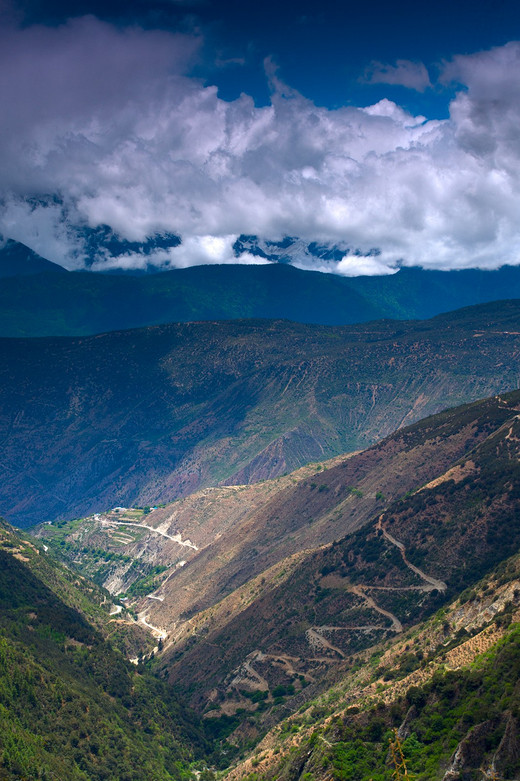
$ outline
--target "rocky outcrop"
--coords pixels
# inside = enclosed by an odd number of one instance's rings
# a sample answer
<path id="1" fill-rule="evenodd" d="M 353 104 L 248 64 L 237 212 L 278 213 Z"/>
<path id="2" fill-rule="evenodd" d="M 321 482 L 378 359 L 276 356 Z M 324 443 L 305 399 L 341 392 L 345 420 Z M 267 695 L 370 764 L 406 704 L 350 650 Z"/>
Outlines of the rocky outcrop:
<path id="1" fill-rule="evenodd" d="M 473 781 L 476 771 L 480 771 L 483 778 L 489 779 L 493 778 L 510 779 L 516 778 L 516 773 L 520 756 L 520 738 L 517 719 L 507 710 L 499 721 L 487 721 L 473 727 L 468 732 L 464 739 L 460 742 L 451 758 L 450 763 L 443 777 L 443 781 Z M 489 747 L 489 736 L 500 727 L 504 730 L 502 738 L 496 751 L 492 752 Z"/>

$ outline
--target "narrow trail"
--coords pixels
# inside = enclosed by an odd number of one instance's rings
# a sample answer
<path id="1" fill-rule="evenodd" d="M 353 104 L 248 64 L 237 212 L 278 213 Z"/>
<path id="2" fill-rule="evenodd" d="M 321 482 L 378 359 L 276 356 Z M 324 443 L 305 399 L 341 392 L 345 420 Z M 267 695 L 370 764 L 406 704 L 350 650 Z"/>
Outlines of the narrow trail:
<path id="1" fill-rule="evenodd" d="M 362 586 L 355 586 L 355 585 L 350 588 L 351 592 L 362 598 L 369 607 L 390 619 L 392 623 L 392 629 L 397 633 L 401 633 L 403 630 L 403 625 L 395 615 L 390 612 L 383 609 L 368 595 L 364 591 Z"/>
<path id="2" fill-rule="evenodd" d="M 112 610 L 110 611 L 109 616 L 113 616 L 117 615 L 122 612 L 123 608 L 121 605 L 114 605 Z"/>
<path id="3" fill-rule="evenodd" d="M 377 530 L 381 530 L 385 538 L 399 549 L 404 563 L 410 569 L 422 579 L 431 586 L 431 590 L 436 590 L 443 593 L 447 588 L 447 584 L 441 580 L 440 580 L 428 575 L 414 565 L 410 563 L 406 557 L 405 548 L 404 544 L 392 536 L 382 525 L 382 515 L 378 521 L 376 526 Z"/>
<path id="4" fill-rule="evenodd" d="M 247 681 L 251 683 L 253 681 L 258 688 L 263 691 L 269 691 L 269 685 L 265 678 L 252 667 L 253 662 L 257 660 L 262 661 L 264 658 L 264 653 L 258 650 L 250 654 L 240 666 L 233 679 L 230 685 L 237 685 Z"/>
<path id="5" fill-rule="evenodd" d="M 368 590 L 393 591 L 411 591 L 430 592 L 438 589 L 432 583 L 423 583 L 425 584 L 414 586 L 391 587 L 389 586 L 379 586 L 366 584 L 362 587 Z"/>
<path id="6" fill-rule="evenodd" d="M 355 630 L 364 631 L 373 631 L 371 630 L 387 631 L 389 627 L 378 625 L 356 625 L 352 626 L 320 626 L 319 629 L 323 631 L 351 631 Z"/>
<path id="7" fill-rule="evenodd" d="M 323 735 L 319 735 L 320 739 L 329 747 L 332 748 L 335 744 L 332 743 L 327 740 Z"/>
<path id="8" fill-rule="evenodd" d="M 294 657 L 283 654 L 279 654 L 275 655 L 271 654 L 264 654 L 264 658 L 271 661 L 274 664 L 278 666 L 283 666 L 287 672 L 291 675 L 303 676 L 307 680 L 311 682 L 315 682 L 316 678 L 309 673 L 299 671 L 294 667 L 294 663 L 303 661 L 298 657 Z"/>
<path id="9" fill-rule="evenodd" d="M 189 540 L 183 541 L 180 534 L 172 536 L 161 530 L 146 524 L 132 522 L 116 521 L 110 521 L 109 524 L 112 525 L 124 527 L 134 527 L 143 528 L 155 533 L 180 545 L 198 551 L 199 549 L 196 545 Z"/>
<path id="10" fill-rule="evenodd" d="M 313 649 L 317 647 L 326 648 L 338 654 L 341 658 L 345 658 L 345 655 L 343 651 L 332 644 L 321 634 L 320 630 L 323 627 L 312 627 L 305 632 L 308 643 Z"/>

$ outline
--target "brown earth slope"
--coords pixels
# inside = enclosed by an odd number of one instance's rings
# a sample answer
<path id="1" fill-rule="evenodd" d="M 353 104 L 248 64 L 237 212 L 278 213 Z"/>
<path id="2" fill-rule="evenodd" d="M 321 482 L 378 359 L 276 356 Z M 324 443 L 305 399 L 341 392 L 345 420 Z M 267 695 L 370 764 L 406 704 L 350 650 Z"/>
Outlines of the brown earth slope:
<path id="1" fill-rule="evenodd" d="M 30 533 L 43 541 L 70 564 L 114 595 L 121 596 L 130 589 L 131 594 L 137 590 L 151 599 L 163 600 L 160 584 L 171 576 L 175 570 L 187 563 L 203 549 L 212 544 L 228 531 L 231 536 L 243 520 L 268 502 L 277 493 L 315 474 L 320 470 L 345 460 L 344 455 L 322 463 L 308 465 L 290 474 L 251 485 L 207 488 L 164 506 L 143 509 L 117 507 L 105 512 L 67 522 L 45 523 L 33 528 Z"/>
<path id="2" fill-rule="evenodd" d="M 280 492 L 266 506 L 197 555 L 165 583 L 160 592 L 164 602 L 149 604 L 150 621 L 168 631 L 167 649 L 161 663 L 171 680 L 191 694 L 193 704 L 229 714 L 245 706 L 255 690 L 274 691 L 281 685 L 289 695 L 318 682 L 333 667 L 351 655 L 414 622 L 443 602 L 448 596 L 472 583 L 520 544 L 518 517 L 519 392 L 443 413 L 403 430 L 372 448 L 319 475 Z"/>

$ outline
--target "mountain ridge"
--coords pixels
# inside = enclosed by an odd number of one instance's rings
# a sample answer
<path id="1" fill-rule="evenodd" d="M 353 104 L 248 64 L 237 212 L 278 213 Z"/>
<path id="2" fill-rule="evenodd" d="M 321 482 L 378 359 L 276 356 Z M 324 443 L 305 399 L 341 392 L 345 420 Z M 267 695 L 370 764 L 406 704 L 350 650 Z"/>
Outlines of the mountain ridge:
<path id="1" fill-rule="evenodd" d="M 111 331 L 166 323 L 251 318 L 288 319 L 298 322 L 339 325 L 389 318 L 406 320 L 428 318 L 460 307 L 520 296 L 520 267 L 506 266 L 494 271 L 472 269 L 456 271 L 432 271 L 415 268 L 402 268 L 394 275 L 367 277 L 347 277 L 315 271 L 302 270 L 290 265 L 273 263 L 265 265 L 216 265 L 198 266 L 139 276 L 115 275 L 78 271 L 56 274 L 37 274 L 3 279 L 0 289 L 0 336 L 82 336 Z"/>
<path id="2" fill-rule="evenodd" d="M 446 407 L 508 389 L 517 383 L 520 351 L 520 302 L 511 301 L 478 306 L 423 322 L 382 322 L 342 327 L 311 326 L 280 321 L 229 321 L 168 325 L 80 338 L 1 339 L 0 427 L 5 478 L 0 489 L 0 505 L 8 518 L 29 524 L 60 517 L 82 516 L 117 504 L 142 506 L 170 501 L 212 484 L 240 482 L 249 467 L 253 481 L 283 474 L 307 463 L 364 447 L 404 425 Z"/>
<path id="3" fill-rule="evenodd" d="M 46 259 L 39 255 L 22 243 L 7 238 L 4 245 L 0 247 L 0 278 L 3 280 L 2 285 L 10 285 L 7 281 L 10 278 L 20 276 L 25 278 L 29 276 L 44 274 L 45 278 L 51 280 L 50 274 L 67 274 L 66 269 L 60 265 Z M 0 243 L 3 237 L 0 234 Z"/>

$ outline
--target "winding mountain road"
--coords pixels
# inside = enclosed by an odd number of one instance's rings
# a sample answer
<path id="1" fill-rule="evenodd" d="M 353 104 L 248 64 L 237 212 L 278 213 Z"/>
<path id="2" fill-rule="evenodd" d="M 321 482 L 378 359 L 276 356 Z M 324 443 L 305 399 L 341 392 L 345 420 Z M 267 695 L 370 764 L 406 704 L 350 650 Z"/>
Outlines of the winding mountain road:
<path id="1" fill-rule="evenodd" d="M 397 633 L 401 633 L 403 630 L 403 626 L 399 619 L 392 613 L 382 608 L 375 602 L 373 598 L 368 595 L 364 592 L 364 587 L 361 586 L 354 585 L 350 587 L 351 592 L 362 598 L 370 608 L 390 619 L 392 623 L 392 629 Z"/>
<path id="2" fill-rule="evenodd" d="M 441 580 L 428 575 L 410 562 L 406 557 L 405 548 L 404 544 L 392 536 L 382 525 L 382 517 L 380 517 L 377 523 L 376 528 L 382 532 L 385 538 L 399 549 L 404 563 L 410 569 L 422 579 L 431 586 L 431 590 L 436 590 L 443 593 L 447 588 L 447 584 Z"/>
<path id="3" fill-rule="evenodd" d="M 173 536 L 159 529 L 146 524 L 133 522 L 115 521 L 109 521 L 112 524 L 123 527 L 133 527 L 144 528 L 176 543 L 184 547 L 187 547 L 197 551 L 199 550 L 197 546 L 189 540 L 182 540 L 180 533 Z"/>

